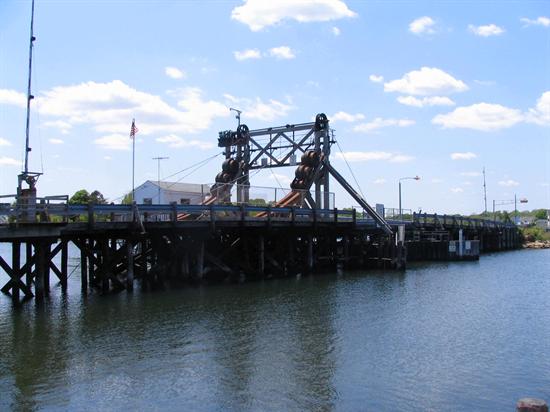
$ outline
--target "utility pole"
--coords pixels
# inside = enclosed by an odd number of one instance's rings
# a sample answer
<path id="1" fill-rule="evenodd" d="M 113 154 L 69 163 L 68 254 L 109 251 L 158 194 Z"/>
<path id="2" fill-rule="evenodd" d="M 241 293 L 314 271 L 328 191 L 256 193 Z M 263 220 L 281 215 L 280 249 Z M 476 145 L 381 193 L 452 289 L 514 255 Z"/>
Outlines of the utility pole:
<path id="1" fill-rule="evenodd" d="M 170 158 L 168 157 L 154 157 L 153 160 L 157 160 L 157 166 L 158 186 L 158 204 L 162 203 L 161 202 L 161 195 L 160 176 L 160 164 L 161 160 L 166 160 Z"/>
<path id="2" fill-rule="evenodd" d="M 484 198 L 484 216 L 487 215 L 487 199 L 486 184 L 486 180 L 485 167 L 483 167 L 483 180 Z"/>

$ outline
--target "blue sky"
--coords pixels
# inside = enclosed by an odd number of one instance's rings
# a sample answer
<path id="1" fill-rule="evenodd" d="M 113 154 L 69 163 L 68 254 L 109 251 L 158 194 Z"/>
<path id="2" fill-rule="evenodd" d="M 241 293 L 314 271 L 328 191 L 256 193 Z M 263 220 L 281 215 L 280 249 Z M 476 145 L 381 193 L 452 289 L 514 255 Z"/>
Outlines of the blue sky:
<path id="1" fill-rule="evenodd" d="M 228 107 L 243 109 L 242 121 L 252 128 L 307 122 L 321 111 L 328 115 L 344 154 L 335 146 L 333 164 L 352 180 L 343 158 L 348 160 L 368 201 L 397 208 L 399 177 L 419 175 L 422 180 L 403 182 L 403 207 L 431 212 L 466 213 L 483 210 L 482 169 L 486 167 L 489 210 L 493 199 L 529 198 L 525 209 L 550 207 L 550 5 L 549 1 L 495 2 L 379 2 L 331 0 L 291 1 L 80 1 L 76 2 L 36 0 L 34 54 L 31 171 L 45 171 L 39 183 L 39 195 L 70 194 L 79 189 L 99 190 L 114 201 L 131 188 L 131 149 L 128 133 L 133 116 L 139 129 L 136 147 L 136 182 L 157 178 L 155 156 L 170 156 L 161 166 L 164 177 L 217 153 L 217 132 L 236 126 Z M 0 1 L 0 193 L 14 193 L 23 156 L 30 1 Z M 252 186 L 286 186 L 292 169 L 254 175 Z M 196 183 L 212 183 L 221 163 L 219 156 L 184 180 Z M 333 184 L 339 208 L 354 203 Z"/>

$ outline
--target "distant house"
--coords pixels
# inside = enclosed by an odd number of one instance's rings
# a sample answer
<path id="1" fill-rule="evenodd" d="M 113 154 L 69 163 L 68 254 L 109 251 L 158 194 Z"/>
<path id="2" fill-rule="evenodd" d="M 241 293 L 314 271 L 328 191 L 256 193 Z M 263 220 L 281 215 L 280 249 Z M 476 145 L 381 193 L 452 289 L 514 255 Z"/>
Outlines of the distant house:
<path id="1" fill-rule="evenodd" d="M 209 193 L 210 185 L 188 183 L 161 181 L 160 182 L 148 180 L 135 189 L 135 199 L 137 204 L 178 204 L 185 205 L 200 204 Z"/>

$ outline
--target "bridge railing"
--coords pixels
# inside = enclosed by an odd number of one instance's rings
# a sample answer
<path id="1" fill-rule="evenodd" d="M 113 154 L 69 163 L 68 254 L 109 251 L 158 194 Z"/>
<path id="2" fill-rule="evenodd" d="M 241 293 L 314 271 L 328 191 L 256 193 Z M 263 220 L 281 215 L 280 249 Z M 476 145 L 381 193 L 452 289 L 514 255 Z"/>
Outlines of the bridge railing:
<path id="1" fill-rule="evenodd" d="M 451 226 L 455 227 L 480 229 L 489 228 L 500 228 L 515 227 L 514 222 L 505 222 L 494 220 L 466 217 L 458 215 L 450 215 L 442 214 L 444 215 L 421 213 L 413 213 L 413 217 L 412 220 L 414 224 L 423 226 L 430 225 L 442 227 L 442 228 Z"/>
<path id="2" fill-rule="evenodd" d="M 355 209 L 308 209 L 293 207 L 285 207 L 281 208 L 268 206 L 241 205 L 175 205 L 70 205 L 66 203 L 40 203 L 36 205 L 37 222 L 44 223 L 99 222 L 126 222 L 137 221 L 146 222 L 195 221 L 207 220 L 212 221 L 225 220 L 258 221 L 312 222 L 313 221 L 373 224 L 373 220 L 363 213 L 359 212 Z M 451 215 L 427 214 L 412 213 L 412 225 L 433 226 L 443 228 L 456 227 L 481 229 L 490 228 L 514 227 L 513 222 L 505 222 Z M 0 204 L 0 224 L 4 223 L 15 222 L 18 215 L 17 207 L 12 204 Z M 411 223 L 404 220 L 400 221 L 391 221 L 390 224 Z"/>

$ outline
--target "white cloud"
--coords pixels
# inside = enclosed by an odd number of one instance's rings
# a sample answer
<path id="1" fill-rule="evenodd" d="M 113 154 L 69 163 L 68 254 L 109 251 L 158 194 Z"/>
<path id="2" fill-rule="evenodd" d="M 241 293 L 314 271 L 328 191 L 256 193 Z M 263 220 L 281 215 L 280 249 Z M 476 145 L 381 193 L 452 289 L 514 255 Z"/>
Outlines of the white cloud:
<path id="1" fill-rule="evenodd" d="M 511 179 L 506 180 L 500 181 L 497 183 L 501 186 L 506 187 L 515 187 L 519 186 L 519 182 L 516 181 Z"/>
<path id="2" fill-rule="evenodd" d="M 276 58 L 277 59 L 293 59 L 296 57 L 294 53 L 290 47 L 286 46 L 279 46 L 281 47 L 276 47 L 269 49 L 269 55 Z"/>
<path id="3" fill-rule="evenodd" d="M 59 145 L 59 144 L 63 144 L 65 142 L 61 139 L 55 138 L 51 138 L 47 140 L 52 144 Z"/>
<path id="4" fill-rule="evenodd" d="M 378 185 L 382 185 L 382 184 L 386 183 L 386 179 L 384 178 L 378 178 L 374 180 L 373 183 Z"/>
<path id="5" fill-rule="evenodd" d="M 470 177 L 477 177 L 481 176 L 481 172 L 474 171 L 472 172 L 461 172 L 460 174 L 461 176 Z"/>
<path id="6" fill-rule="evenodd" d="M 439 114 L 432 119 L 433 124 L 441 125 L 444 128 L 467 128 L 482 131 L 496 131 L 502 129 L 511 127 L 524 120 L 523 114 L 518 110 L 506 107 L 498 104 L 479 103 L 469 106 L 456 108 L 454 111 L 446 114 Z"/>
<path id="7" fill-rule="evenodd" d="M 332 27 L 332 30 L 331 30 L 334 36 L 340 36 L 341 32 L 341 30 L 337 27 L 336 26 Z"/>
<path id="8" fill-rule="evenodd" d="M 275 1 L 255 0 L 246 0 L 243 5 L 236 7 L 232 10 L 231 18 L 245 24 L 253 31 L 258 31 L 269 26 L 276 25 L 285 20 L 294 20 L 302 23 L 320 21 L 329 21 L 338 19 L 355 17 L 357 14 L 349 9 L 343 1 L 339 0 L 279 0 Z"/>
<path id="9" fill-rule="evenodd" d="M 453 160 L 470 160 L 478 157 L 477 156 L 475 153 L 469 152 L 456 152 L 450 154 L 450 158 Z"/>
<path id="10" fill-rule="evenodd" d="M 360 113 L 354 114 L 346 113 L 348 112 L 339 111 L 329 118 L 332 121 L 354 122 L 361 120 L 364 120 L 365 116 L 364 115 Z"/>
<path id="11" fill-rule="evenodd" d="M 550 91 L 545 91 L 537 101 L 535 108 L 531 108 L 526 115 L 526 120 L 529 122 L 544 126 L 550 126 Z"/>
<path id="12" fill-rule="evenodd" d="M 449 98 L 445 96 L 439 96 L 425 97 L 421 99 L 417 98 L 413 96 L 397 96 L 397 101 L 402 104 L 421 108 L 427 106 L 451 106 L 455 105 L 455 102 Z"/>
<path id="13" fill-rule="evenodd" d="M 61 86 L 55 87 L 43 93 L 37 100 L 38 108 L 41 114 L 57 118 L 71 125 L 80 124 L 91 124 L 97 132 L 128 135 L 132 118 L 135 118 L 140 134 L 146 135 L 158 132 L 177 133 L 195 133 L 208 128 L 215 117 L 229 117 L 229 112 L 226 106 L 220 102 L 203 100 L 201 89 L 190 87 L 172 91 L 171 95 L 177 99 L 177 108 L 165 102 L 161 97 L 134 89 L 118 79 L 107 83 L 88 82 L 70 86 Z"/>
<path id="14" fill-rule="evenodd" d="M 42 124 L 46 127 L 58 128 L 57 129 L 63 134 L 68 134 L 72 126 L 69 122 L 64 121 L 60 120 L 55 120 L 57 121 L 47 121 Z"/>
<path id="15" fill-rule="evenodd" d="M 373 121 L 357 125 L 352 129 L 356 132 L 361 132 L 368 133 L 373 132 L 381 128 L 390 127 L 390 126 L 405 127 L 410 126 L 415 124 L 415 120 L 405 119 L 396 119 L 390 118 L 386 119 L 380 118 L 375 118 Z"/>
<path id="16" fill-rule="evenodd" d="M 456 188 L 452 188 L 449 190 L 453 193 L 461 193 L 465 191 L 463 189 L 459 187 L 454 187 Z"/>
<path id="17" fill-rule="evenodd" d="M 210 149 L 214 147 L 214 143 L 193 139 L 195 140 L 187 140 L 173 134 L 157 138 L 156 141 L 160 143 L 164 143 L 173 148 L 197 148 L 203 150 Z"/>
<path id="18" fill-rule="evenodd" d="M 423 67 L 419 70 L 415 70 L 407 73 L 400 79 L 393 80 L 384 84 L 384 92 L 399 92 L 404 94 L 429 96 L 430 95 L 436 95 L 447 94 L 455 92 L 462 92 L 468 90 L 468 86 L 462 81 L 455 78 L 441 69 L 433 67 Z"/>
<path id="19" fill-rule="evenodd" d="M 369 79 L 370 81 L 375 83 L 379 83 L 383 82 L 384 78 L 383 76 L 379 75 L 370 74 Z"/>
<path id="20" fill-rule="evenodd" d="M 173 67 L 169 66 L 165 68 L 165 74 L 169 77 L 173 79 L 181 79 L 186 77 L 186 73 L 183 71 L 175 67 Z"/>
<path id="21" fill-rule="evenodd" d="M 524 22 L 524 27 L 535 25 L 538 25 L 546 27 L 550 27 L 550 18 L 543 16 L 541 16 L 536 19 L 522 18 L 520 20 L 523 24 Z"/>
<path id="22" fill-rule="evenodd" d="M 6 139 L 0 137 L 0 146 L 12 146 L 12 143 Z"/>
<path id="23" fill-rule="evenodd" d="M 271 99 L 265 102 L 258 97 L 254 99 L 236 97 L 229 94 L 224 94 L 224 97 L 232 104 L 238 105 L 243 112 L 242 117 L 244 119 L 255 119 L 265 121 L 272 121 L 280 117 L 286 116 L 293 108 L 292 104 L 287 104 L 274 99 Z"/>
<path id="24" fill-rule="evenodd" d="M 3 166 L 20 166 L 21 164 L 21 162 L 9 157 L 2 156 L 1 158 L 0 156 L 0 165 Z"/>
<path id="25" fill-rule="evenodd" d="M 475 26 L 470 24 L 467 29 L 474 34 L 482 37 L 497 36 L 502 34 L 506 31 L 504 29 L 494 24 Z"/>
<path id="26" fill-rule="evenodd" d="M 436 31 L 434 30 L 435 22 L 431 17 L 427 16 L 423 16 L 412 21 L 409 25 L 409 31 L 413 33 L 418 35 L 425 34 L 432 34 Z"/>
<path id="27" fill-rule="evenodd" d="M 339 152 L 335 154 L 335 158 L 342 160 L 346 160 L 350 162 L 360 162 L 377 161 L 400 162 L 410 161 L 414 157 L 394 153 L 379 151 L 364 152 L 354 151 L 349 152 Z"/>
<path id="28" fill-rule="evenodd" d="M 131 140 L 128 135 L 116 134 L 110 134 L 112 135 L 107 135 L 100 138 L 94 140 L 94 143 L 104 149 L 115 150 L 130 150 Z"/>
<path id="29" fill-rule="evenodd" d="M 234 51 L 233 53 L 236 60 L 241 61 L 251 59 L 260 59 L 261 57 L 261 53 L 259 50 L 255 49 L 245 49 L 247 50 L 238 51 Z"/>
<path id="30" fill-rule="evenodd" d="M 25 94 L 18 92 L 14 90 L 6 89 L 0 89 L 0 104 L 13 105 L 20 107 L 26 107 L 27 99 Z"/>
<path id="31" fill-rule="evenodd" d="M 103 159 L 108 161 L 112 160 L 112 157 L 107 155 L 108 156 L 104 156 Z"/>

